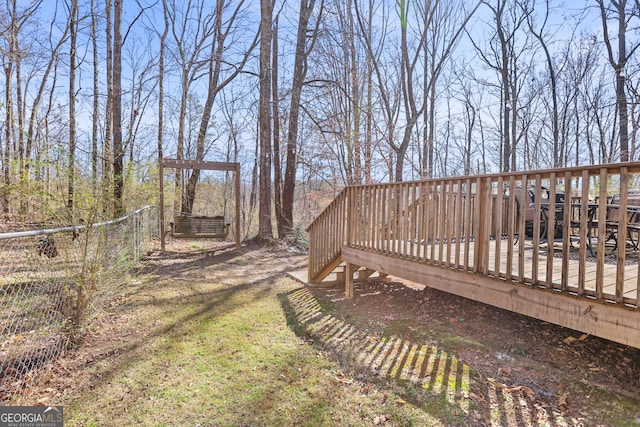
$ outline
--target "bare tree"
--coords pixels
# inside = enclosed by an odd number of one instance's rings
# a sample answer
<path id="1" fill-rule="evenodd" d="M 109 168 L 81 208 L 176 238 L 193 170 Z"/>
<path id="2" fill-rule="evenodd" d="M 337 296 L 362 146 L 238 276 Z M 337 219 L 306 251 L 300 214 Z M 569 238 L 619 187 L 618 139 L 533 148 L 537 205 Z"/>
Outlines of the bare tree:
<path id="1" fill-rule="evenodd" d="M 530 47 L 527 38 L 528 34 L 520 31 L 527 18 L 523 12 L 508 0 L 483 0 L 483 4 L 489 9 L 495 28 L 493 28 L 486 48 L 480 47 L 473 36 L 469 36 L 482 62 L 495 71 L 499 77 L 500 103 L 500 137 L 501 143 L 500 170 L 505 171 L 516 170 L 516 152 L 518 129 L 518 92 L 522 89 L 521 80 L 527 73 L 528 66 L 524 65 L 525 70 L 521 69 L 524 54 Z M 519 36 L 525 39 L 520 41 Z"/>
<path id="2" fill-rule="evenodd" d="M 389 180 L 393 180 L 394 158 L 391 150 L 396 147 L 398 120 L 401 108 L 401 98 L 399 76 L 400 72 L 397 67 L 397 62 L 388 64 L 384 55 L 385 46 L 392 44 L 392 39 L 389 35 L 389 30 L 386 25 L 390 22 L 390 11 L 386 9 L 386 4 L 376 5 L 373 0 L 370 0 L 365 11 L 358 0 L 354 0 L 354 7 L 359 30 L 359 34 L 364 44 L 367 54 L 366 70 L 370 76 L 367 80 L 367 87 L 370 94 L 374 86 L 379 100 L 375 108 L 382 117 L 381 121 L 384 125 L 379 125 L 385 143 L 391 151 L 382 153 L 387 165 Z M 373 101 L 367 99 L 367 114 L 373 114 Z M 376 25 L 373 21 L 375 10 L 383 25 Z M 373 120 L 366 119 L 369 127 L 373 125 Z"/>
<path id="3" fill-rule="evenodd" d="M 112 129 L 113 139 L 113 175 L 114 179 L 113 186 L 113 197 L 114 204 L 113 211 L 116 216 L 121 216 L 124 212 L 124 205 L 123 201 L 124 189 L 124 150 L 122 132 L 122 47 L 123 43 L 122 28 L 122 0 L 114 0 L 113 7 L 114 17 L 113 28 L 114 32 L 113 43 L 113 97 L 112 101 L 113 117 Z"/>
<path id="4" fill-rule="evenodd" d="M 279 12 L 274 19 L 272 38 L 271 69 L 271 99 L 273 115 L 272 126 L 273 124 L 273 187 L 274 209 L 278 238 L 284 238 L 282 208 L 282 162 L 280 146 L 281 145 L 280 128 L 280 122 L 279 85 L 279 62 L 278 57 L 280 53 L 278 41 L 279 19 Z"/>
<path id="5" fill-rule="evenodd" d="M 164 156 L 163 151 L 164 123 L 164 86 L 165 64 L 165 58 L 166 42 L 169 31 L 169 20 L 166 0 L 162 0 L 163 10 L 164 29 L 160 39 L 160 46 L 158 66 L 158 127 L 157 138 L 158 162 L 162 162 Z M 160 209 L 164 209 L 163 205 Z"/>
<path id="6" fill-rule="evenodd" d="M 424 179 L 433 177 L 435 140 L 437 99 L 437 85 L 444 68 L 460 38 L 461 34 L 471 18 L 479 7 L 479 2 L 468 11 L 457 2 L 447 1 L 436 1 L 428 0 L 423 3 L 418 3 L 417 14 L 422 18 L 418 21 L 423 23 L 427 40 L 423 45 L 423 68 L 422 95 L 424 104 L 422 110 L 424 124 L 423 133 L 424 147 L 423 145 L 421 175 Z"/>
<path id="7" fill-rule="evenodd" d="M 321 21 L 324 7 L 324 0 L 320 1 L 315 28 L 310 32 L 308 27 L 310 19 L 315 7 L 315 0 L 301 0 L 300 5 L 294 66 L 292 82 L 287 138 L 287 149 L 286 166 L 282 199 L 282 216 L 278 221 L 279 238 L 283 238 L 290 234 L 293 228 L 294 220 L 293 216 L 294 198 L 298 157 L 297 156 L 299 125 L 299 119 L 301 104 L 301 95 L 308 68 L 307 61 L 317 39 L 319 25 Z"/>
<path id="8" fill-rule="evenodd" d="M 98 129 L 100 114 L 100 93 L 99 89 L 100 63 L 98 48 L 98 18 L 96 8 L 95 0 L 91 0 L 90 5 L 91 26 L 90 33 L 92 48 L 92 69 L 93 73 L 92 113 L 91 144 L 91 180 L 93 192 L 97 193 L 98 179 Z"/>
<path id="9" fill-rule="evenodd" d="M 69 90 L 68 94 L 69 110 L 69 138 L 68 169 L 67 178 L 68 182 L 67 207 L 72 218 L 73 218 L 75 183 L 75 157 L 77 141 L 76 140 L 76 115 L 75 111 L 76 81 L 76 70 L 77 64 L 76 51 L 77 47 L 78 17 L 79 12 L 77 0 L 71 0 L 69 7 L 69 31 L 70 35 L 69 56 Z"/>
<path id="10" fill-rule="evenodd" d="M 203 0 L 189 0 L 185 3 L 174 0 L 163 1 L 163 9 L 170 23 L 170 31 L 172 38 L 172 46 L 167 46 L 169 54 L 179 69 L 180 79 L 180 86 L 176 159 L 183 159 L 185 154 L 186 122 L 188 111 L 188 103 L 191 96 L 192 86 L 202 75 L 202 70 L 206 65 L 206 46 L 213 32 L 214 12 L 208 12 L 206 8 L 207 2 Z M 176 190 L 174 209 L 181 210 L 186 201 L 186 195 L 182 193 L 183 179 L 183 172 L 176 170 L 175 180 Z"/>
<path id="11" fill-rule="evenodd" d="M 112 192 L 113 172 L 112 160 L 113 158 L 113 102 L 114 104 L 113 81 L 114 76 L 113 67 L 113 37 L 112 0 L 105 0 L 105 18 L 106 16 L 105 29 L 106 59 L 105 69 L 107 88 L 107 92 L 105 110 L 105 132 L 102 153 L 103 211 L 108 214 L 112 214 Z"/>
<path id="12" fill-rule="evenodd" d="M 473 70 L 468 70 L 470 67 L 463 65 L 456 67 L 456 71 L 453 76 L 455 79 L 450 86 L 456 83 L 456 93 L 452 96 L 462 103 L 464 109 L 462 117 L 464 130 L 463 143 L 458 145 L 461 153 L 463 168 L 463 175 L 468 175 L 472 174 L 474 147 L 475 149 L 474 138 L 476 134 L 476 126 L 479 119 L 479 111 L 478 103 L 475 99 L 474 81 Z"/>
<path id="13" fill-rule="evenodd" d="M 550 49 L 544 33 L 549 20 L 550 10 L 549 0 L 546 0 L 544 13 L 540 27 L 537 31 L 534 27 L 534 23 L 532 11 L 533 5 L 526 1 L 520 1 L 520 5 L 527 18 L 527 23 L 529 28 L 529 32 L 535 37 L 543 50 L 545 56 L 551 89 L 552 111 L 551 120 L 553 144 L 553 167 L 561 167 L 559 152 L 560 154 L 559 139 L 559 123 L 558 102 L 556 68 L 551 56 Z"/>
<path id="14" fill-rule="evenodd" d="M 272 130 L 271 123 L 272 112 L 271 107 L 271 74 L 270 70 L 271 62 L 272 27 L 273 11 L 273 0 L 260 0 L 261 17 L 260 26 L 260 67 L 259 90 L 260 90 L 258 119 L 259 125 L 259 204 L 258 233 L 256 237 L 259 240 L 269 240 L 273 239 L 271 208 L 272 196 L 271 175 L 272 155 L 271 134 Z"/>
<path id="15" fill-rule="evenodd" d="M 235 29 L 242 27 L 244 0 L 239 1 L 234 8 L 228 8 L 228 2 L 224 0 L 217 0 L 216 6 L 210 55 L 207 60 L 208 70 L 207 94 L 202 114 L 196 142 L 196 161 L 203 161 L 206 153 L 205 142 L 213 108 L 217 95 L 237 77 L 243 70 L 258 43 L 260 33 L 257 30 L 250 42 L 241 47 L 233 61 L 224 54 L 229 53 L 230 47 L 242 45 L 242 34 Z M 187 185 L 186 195 L 182 208 L 182 212 L 191 212 L 196 193 L 196 188 L 200 175 L 200 170 L 194 169 L 190 174 Z"/>
<path id="16" fill-rule="evenodd" d="M 619 119 L 619 133 L 620 161 L 629 161 L 628 105 L 625 88 L 626 84 L 626 75 L 625 68 L 629 60 L 635 52 L 640 46 L 640 42 L 635 42 L 627 51 L 627 28 L 629 21 L 639 11 L 627 11 L 627 0 L 611 0 L 605 3 L 605 0 L 595 0 L 599 8 L 602 23 L 603 37 L 609 62 L 615 73 L 616 79 L 615 90 L 617 111 Z M 612 37 L 609 31 L 609 20 L 613 20 L 617 25 L 617 32 L 616 36 L 618 44 L 617 53 L 617 58 L 612 45 Z M 630 7 L 635 6 L 640 9 L 640 6 L 637 0 Z"/>
<path id="17" fill-rule="evenodd" d="M 0 22 L 0 37 L 3 42 L 2 66 L 5 76 L 5 145 L 3 155 L 3 173 L 4 183 L 0 197 L 3 213 L 10 213 L 10 197 L 12 179 L 11 166 L 12 160 L 23 169 L 26 164 L 25 139 L 24 125 L 25 119 L 25 103 L 23 99 L 22 59 L 25 54 L 20 45 L 20 37 L 25 27 L 42 3 L 42 0 L 33 0 L 25 5 L 14 1 L 6 1 Z"/>

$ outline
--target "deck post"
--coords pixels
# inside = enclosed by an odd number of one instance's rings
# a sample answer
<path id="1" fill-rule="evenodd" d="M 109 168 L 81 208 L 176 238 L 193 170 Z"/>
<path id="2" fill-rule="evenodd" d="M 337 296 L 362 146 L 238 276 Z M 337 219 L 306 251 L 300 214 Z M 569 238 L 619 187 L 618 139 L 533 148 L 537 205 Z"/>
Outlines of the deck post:
<path id="1" fill-rule="evenodd" d="M 355 269 L 353 264 L 347 262 L 345 269 L 345 299 L 352 299 L 354 294 L 354 287 L 353 274 Z"/>
<path id="2" fill-rule="evenodd" d="M 490 231 L 491 215 L 490 206 L 491 188 L 490 179 L 478 177 L 476 186 L 478 205 L 478 234 L 476 240 L 475 262 L 474 271 L 487 275 L 488 272 L 489 247 L 488 249 Z"/>

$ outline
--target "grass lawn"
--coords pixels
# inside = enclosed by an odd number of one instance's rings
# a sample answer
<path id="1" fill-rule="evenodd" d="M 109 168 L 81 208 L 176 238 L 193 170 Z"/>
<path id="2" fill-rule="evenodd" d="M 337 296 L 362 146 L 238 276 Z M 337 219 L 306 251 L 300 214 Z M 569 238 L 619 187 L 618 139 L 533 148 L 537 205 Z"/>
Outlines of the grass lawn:
<path id="1" fill-rule="evenodd" d="M 150 256 L 141 274 L 101 317 L 80 347 L 52 365 L 25 404 L 64 405 L 66 426 L 533 426 L 640 425 L 638 400 L 632 377 L 626 382 L 617 377 L 610 384 L 595 375 L 609 370 L 609 364 L 633 371 L 636 352 L 591 339 L 565 344 L 569 331 L 439 293 L 419 291 L 396 282 L 358 282 L 354 300 L 344 300 L 341 286 L 306 287 L 286 277 L 285 272 L 304 269 L 307 257 L 267 247 L 246 246 L 240 252 L 198 246 Z M 572 355 L 589 361 L 586 372 L 570 364 Z M 523 328 L 531 333 L 525 342 L 510 336 Z"/>
<path id="2" fill-rule="evenodd" d="M 138 425 L 169 426 L 225 426 L 418 425 L 449 425 L 463 420 L 442 412 L 441 405 L 435 405 L 440 414 L 433 416 L 429 407 L 407 402 L 381 383 L 369 383 L 335 363 L 329 355 L 294 332 L 296 326 L 286 323 L 291 308 L 282 302 L 285 294 L 301 286 L 280 273 L 261 275 L 254 269 L 262 261 L 259 254 L 246 249 L 240 257 L 230 256 L 218 263 L 206 261 L 206 254 L 199 253 L 188 263 L 162 267 L 148 274 L 131 291 L 113 314 L 113 326 L 104 325 L 94 336 L 103 336 L 76 358 L 87 360 L 85 373 L 76 373 L 75 387 L 64 394 L 65 426 L 129 426 Z M 287 264 L 276 255 L 270 262 Z"/>

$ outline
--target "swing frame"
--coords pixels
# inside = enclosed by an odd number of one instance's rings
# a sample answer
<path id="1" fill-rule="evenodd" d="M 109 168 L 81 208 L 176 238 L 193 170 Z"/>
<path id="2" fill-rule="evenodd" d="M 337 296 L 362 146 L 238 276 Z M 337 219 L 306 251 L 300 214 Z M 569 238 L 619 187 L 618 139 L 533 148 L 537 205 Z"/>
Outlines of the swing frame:
<path id="1" fill-rule="evenodd" d="M 201 161 L 161 158 L 159 162 L 160 210 L 160 222 L 161 250 L 165 252 L 165 239 L 166 235 L 165 218 L 164 193 L 164 168 L 184 170 L 184 169 L 201 170 L 229 171 L 234 172 L 235 178 L 235 236 L 236 250 L 240 250 L 240 164 L 236 163 Z M 224 217 L 212 217 L 192 216 L 179 219 L 189 222 L 188 227 L 196 231 L 193 233 L 176 233 L 175 226 L 177 224 L 171 223 L 171 233 L 173 237 L 188 238 L 199 238 L 226 237 L 230 224 L 224 224 Z M 197 231 L 203 226 L 209 229 L 203 233 Z M 174 217 L 174 221 L 178 220 Z"/>

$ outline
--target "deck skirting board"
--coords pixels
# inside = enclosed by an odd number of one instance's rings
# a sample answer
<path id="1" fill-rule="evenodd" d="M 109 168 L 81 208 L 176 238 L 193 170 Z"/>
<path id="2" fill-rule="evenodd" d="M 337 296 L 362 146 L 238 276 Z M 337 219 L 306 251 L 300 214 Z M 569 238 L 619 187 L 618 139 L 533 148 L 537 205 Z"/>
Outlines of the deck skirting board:
<path id="1" fill-rule="evenodd" d="M 539 319 L 636 348 L 640 348 L 640 310 L 633 310 L 620 305 L 607 304 L 599 301 L 555 292 L 481 275 L 380 254 L 351 248 L 344 246 L 342 250 L 342 260 L 419 283 L 429 287 Z"/>

